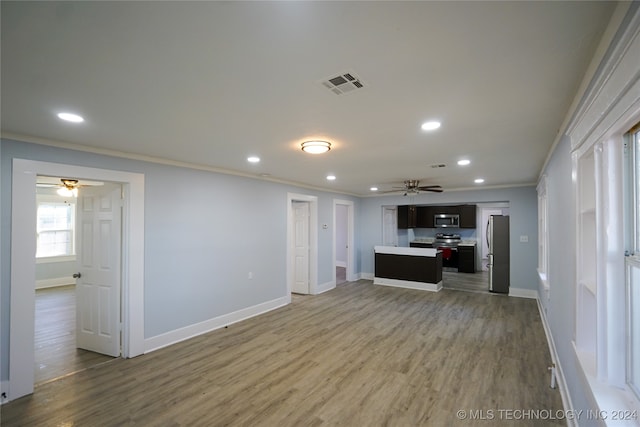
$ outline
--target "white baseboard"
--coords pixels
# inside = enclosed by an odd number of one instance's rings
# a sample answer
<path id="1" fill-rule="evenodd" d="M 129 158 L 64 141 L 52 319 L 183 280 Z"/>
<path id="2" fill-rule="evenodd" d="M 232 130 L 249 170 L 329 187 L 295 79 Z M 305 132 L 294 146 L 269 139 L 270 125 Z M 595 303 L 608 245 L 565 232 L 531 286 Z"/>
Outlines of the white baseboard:
<path id="1" fill-rule="evenodd" d="M 518 288 L 510 287 L 508 296 L 513 297 L 536 299 L 538 298 L 538 294 L 537 290 L 526 289 L 522 288 Z"/>
<path id="2" fill-rule="evenodd" d="M 342 267 L 346 268 L 347 266 L 347 265 L 346 261 L 336 261 L 336 267 Z"/>
<path id="3" fill-rule="evenodd" d="M 70 285 L 74 285 L 75 283 L 74 279 L 67 276 L 63 277 L 47 279 L 37 280 L 36 282 L 35 289 L 42 289 Z"/>
<path id="4" fill-rule="evenodd" d="M 331 281 L 323 284 L 319 284 L 316 288 L 316 292 L 314 293 L 315 295 L 323 293 L 331 290 L 336 288 L 336 283 L 335 281 Z"/>
<path id="5" fill-rule="evenodd" d="M 360 273 L 360 275 L 361 279 L 370 280 L 374 280 L 374 273 Z"/>
<path id="6" fill-rule="evenodd" d="M 429 291 L 434 292 L 439 292 L 442 288 L 442 281 L 435 283 L 431 283 L 412 281 L 401 280 L 385 278 L 378 277 L 374 277 L 374 285 L 380 285 L 413 289 Z"/>
<path id="7" fill-rule="evenodd" d="M 548 324 L 545 311 L 539 299 L 537 299 L 538 310 L 542 321 L 543 327 L 551 355 L 552 362 L 555 366 L 555 373 L 556 385 L 560 392 L 565 413 L 575 413 L 571 397 L 567 385 L 561 364 L 560 364 L 553 336 Z M 578 427 L 578 420 L 567 417 L 567 427 Z M 551 377 L 548 378 L 551 382 Z"/>
<path id="8" fill-rule="evenodd" d="M 144 353 L 151 352 L 171 345 L 215 330 L 267 312 L 281 307 L 291 303 L 291 296 L 290 295 L 243 309 L 198 323 L 146 339 L 144 344 L 145 348 Z"/>

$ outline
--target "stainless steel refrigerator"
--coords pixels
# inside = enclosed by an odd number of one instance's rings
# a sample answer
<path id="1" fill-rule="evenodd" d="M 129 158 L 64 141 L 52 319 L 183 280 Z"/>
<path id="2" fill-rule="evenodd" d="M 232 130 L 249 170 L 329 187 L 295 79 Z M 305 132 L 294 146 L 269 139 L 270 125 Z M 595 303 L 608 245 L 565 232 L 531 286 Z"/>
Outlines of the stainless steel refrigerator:
<path id="1" fill-rule="evenodd" d="M 487 242 L 489 250 L 488 257 L 488 265 L 489 291 L 499 293 L 509 293 L 510 271 L 510 264 L 509 223 L 509 216 L 490 215 L 488 220 L 486 234 Z"/>

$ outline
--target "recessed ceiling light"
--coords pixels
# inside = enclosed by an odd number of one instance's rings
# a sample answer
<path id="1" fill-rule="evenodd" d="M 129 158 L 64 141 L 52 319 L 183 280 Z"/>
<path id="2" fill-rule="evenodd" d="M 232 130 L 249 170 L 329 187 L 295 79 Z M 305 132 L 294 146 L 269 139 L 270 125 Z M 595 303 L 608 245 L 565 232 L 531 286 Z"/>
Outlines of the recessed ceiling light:
<path id="1" fill-rule="evenodd" d="M 482 178 L 477 178 L 479 179 L 475 179 L 474 182 L 478 184 L 483 183 L 484 181 L 484 179 Z"/>
<path id="2" fill-rule="evenodd" d="M 64 113 L 60 113 L 56 116 L 62 120 L 74 123 L 80 123 L 84 122 L 84 118 L 76 114 L 62 112 Z"/>
<path id="3" fill-rule="evenodd" d="M 372 187 L 371 186 L 370 191 L 378 191 L 378 187 L 374 187 L 376 186 Z"/>
<path id="4" fill-rule="evenodd" d="M 332 175 L 328 175 L 326 178 L 326 179 L 331 181 L 336 180 L 336 176 Z"/>
<path id="5" fill-rule="evenodd" d="M 424 123 L 423 123 L 421 127 L 424 130 L 428 131 L 438 129 L 441 125 L 441 123 L 437 121 L 429 121 Z"/>
<path id="6" fill-rule="evenodd" d="M 252 163 L 256 163 L 260 162 L 260 158 L 256 156 L 252 156 L 247 158 L 247 161 Z"/>
<path id="7" fill-rule="evenodd" d="M 466 159 L 462 159 L 457 162 L 458 165 L 463 166 L 469 165 L 471 163 L 470 160 Z"/>
<path id="8" fill-rule="evenodd" d="M 301 144 L 301 149 L 305 152 L 312 154 L 319 154 L 327 152 L 331 149 L 331 143 L 325 141 L 315 140 L 310 141 L 306 141 Z"/>

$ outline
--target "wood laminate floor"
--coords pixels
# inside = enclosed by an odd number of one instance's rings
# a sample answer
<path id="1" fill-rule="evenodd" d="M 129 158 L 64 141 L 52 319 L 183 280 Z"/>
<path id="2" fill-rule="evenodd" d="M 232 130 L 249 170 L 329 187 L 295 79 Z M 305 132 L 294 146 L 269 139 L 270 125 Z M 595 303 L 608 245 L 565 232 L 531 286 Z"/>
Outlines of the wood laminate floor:
<path id="1" fill-rule="evenodd" d="M 333 290 L 317 296 L 296 296 L 289 306 L 133 359 L 119 359 L 37 387 L 34 394 L 1 406 L 2 426 L 134 426 L 471 426 L 503 425 L 532 426 L 564 425 L 564 421 L 522 420 L 500 420 L 498 410 L 562 410 L 560 391 L 549 388 L 549 352 L 535 300 L 503 297 L 444 289 L 436 293 L 374 285 L 370 281 L 362 280 L 341 285 Z M 460 419 L 458 411 L 479 415 L 494 411 L 494 421 Z"/>
<path id="2" fill-rule="evenodd" d="M 488 274 L 487 270 L 474 273 L 460 273 L 452 271 L 445 271 L 443 273 L 443 288 L 448 289 L 484 293 L 489 294 Z"/>
<path id="3" fill-rule="evenodd" d="M 36 290 L 35 301 L 35 351 L 34 355 L 35 363 L 35 383 L 39 384 L 56 379 L 104 362 L 112 360 L 114 358 L 96 353 L 76 348 L 75 335 L 76 314 L 75 309 L 75 285 L 66 286 Z"/>

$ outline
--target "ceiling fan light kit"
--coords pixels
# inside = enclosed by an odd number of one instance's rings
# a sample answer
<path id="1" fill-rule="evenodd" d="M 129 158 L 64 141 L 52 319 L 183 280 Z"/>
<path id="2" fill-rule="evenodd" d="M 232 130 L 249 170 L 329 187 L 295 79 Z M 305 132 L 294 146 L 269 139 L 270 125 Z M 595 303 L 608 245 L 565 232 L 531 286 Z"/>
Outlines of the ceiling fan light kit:
<path id="1" fill-rule="evenodd" d="M 78 180 L 74 179 L 65 179 L 61 179 L 62 185 L 57 191 L 57 194 L 64 197 L 78 197 Z"/>
<path id="2" fill-rule="evenodd" d="M 331 149 L 331 143 L 325 141 L 315 140 L 310 141 L 306 141 L 301 144 L 301 148 L 304 152 L 312 154 L 321 154 L 327 152 Z"/>
<path id="3" fill-rule="evenodd" d="M 78 197 L 78 189 L 76 188 L 70 189 L 66 187 L 61 187 L 57 190 L 57 194 L 63 197 Z"/>

